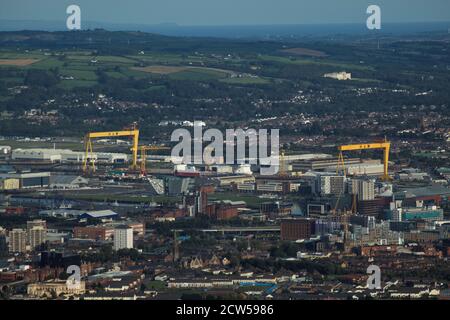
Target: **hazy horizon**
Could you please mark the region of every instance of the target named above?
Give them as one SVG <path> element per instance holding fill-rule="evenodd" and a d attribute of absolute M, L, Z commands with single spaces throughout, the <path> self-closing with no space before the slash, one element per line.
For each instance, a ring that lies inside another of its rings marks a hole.
<path fill-rule="evenodd" d="M 369 5 L 376 4 L 381 7 L 383 23 L 445 22 L 450 21 L 450 0 L 430 0 L 425 3 L 421 0 L 361 0 L 356 3 L 352 0 L 342 0 L 338 3 L 334 0 L 317 0 L 313 2 L 306 0 L 237 0 L 220 1 L 216 0 L 193 0 L 189 1 L 181 0 L 132 0 L 125 2 L 116 3 L 106 0 L 89 1 L 85 0 L 42 0 L 38 2 L 31 0 L 3 0 L 0 6 L 0 20 L 11 21 L 24 21 L 65 22 L 67 17 L 66 8 L 73 3 L 81 6 L 82 20 L 110 24 L 140 24 L 144 25 L 175 24 L 179 26 L 245 26 L 268 25 L 337 24 L 365 23 L 367 17 L 366 10 Z"/>

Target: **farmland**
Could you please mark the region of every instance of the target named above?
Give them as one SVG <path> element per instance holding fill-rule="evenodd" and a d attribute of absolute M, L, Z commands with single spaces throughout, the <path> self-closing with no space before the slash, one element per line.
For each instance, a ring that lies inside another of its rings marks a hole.
<path fill-rule="evenodd" d="M 449 50 L 447 42 L 400 42 L 394 39 L 377 51 L 373 43 L 356 42 L 352 39 L 337 44 L 326 39 L 297 41 L 254 41 L 168 37 L 153 34 L 97 30 L 77 32 L 30 32 L 0 33 L 0 135 L 40 136 L 44 125 L 47 136 L 63 136 L 80 137 L 93 127 L 104 130 L 121 128 L 137 120 L 143 133 L 150 141 L 164 139 L 172 128 L 170 124 L 194 119 L 209 119 L 210 124 L 220 126 L 245 126 L 248 119 L 262 118 L 291 119 L 303 114 L 318 116 L 332 112 L 363 112 L 386 110 L 417 104 L 445 106 L 448 101 L 448 56 L 435 54 Z M 339 81 L 324 78 L 323 74 L 343 71 L 352 73 L 352 81 Z M 320 128 L 313 128 L 297 129 L 316 134 Z M 379 95 L 373 100 L 375 91 Z M 170 125 L 159 125 L 166 122 Z"/>
<path fill-rule="evenodd" d="M 23 66 L 27 66 L 35 63 L 40 60 L 34 59 L 0 59 L 0 66 L 16 66 L 20 67 Z"/>

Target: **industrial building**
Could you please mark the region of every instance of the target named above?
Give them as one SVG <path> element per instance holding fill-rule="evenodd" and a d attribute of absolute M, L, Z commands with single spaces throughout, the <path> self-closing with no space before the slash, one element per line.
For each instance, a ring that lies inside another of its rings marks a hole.
<path fill-rule="evenodd" d="M 87 211 L 80 215 L 80 219 L 89 219 L 87 218 L 96 219 L 110 219 L 118 217 L 118 213 L 115 212 L 111 210 L 99 210 L 95 211 Z"/>
<path fill-rule="evenodd" d="M 84 161 L 85 157 L 85 152 L 79 152 L 66 149 L 50 149 L 32 148 L 30 149 L 15 149 L 12 151 L 11 158 L 13 160 L 38 161 L 48 161 L 53 163 L 57 162 L 62 163 L 80 163 Z M 97 162 L 108 163 L 124 163 L 128 161 L 128 155 L 120 153 L 101 153 L 97 152 L 89 155 L 89 159 L 93 159 Z"/>
<path fill-rule="evenodd" d="M 360 163 L 347 164 L 346 160 L 344 171 L 347 176 L 379 176 L 383 174 L 384 170 L 384 166 L 380 160 L 364 160 Z M 330 167 L 325 170 L 330 171 L 335 171 L 337 168 Z"/>
<path fill-rule="evenodd" d="M 337 157 L 332 158 L 325 158 L 321 157 L 317 158 L 297 160 L 292 163 L 292 171 L 296 172 L 319 171 L 324 171 L 331 168 L 335 171 L 338 166 L 339 160 Z M 360 165 L 362 163 L 360 158 L 349 158 L 345 160 L 345 165 L 350 166 L 356 164 Z"/>
<path fill-rule="evenodd" d="M 25 173 L 0 173 L 0 180 L 10 179 L 14 179 L 19 181 L 19 189 L 33 188 L 44 187 L 48 187 L 50 183 L 50 172 L 39 172 L 33 173 L 27 172 L 29 173 L 23 172 Z M 17 185 L 17 182 L 9 181 L 9 187 Z"/>
<path fill-rule="evenodd" d="M 86 178 L 80 176 L 68 175 L 52 175 L 50 181 L 50 188 L 63 189 L 72 189 L 84 187 L 88 185 L 89 180 Z"/>

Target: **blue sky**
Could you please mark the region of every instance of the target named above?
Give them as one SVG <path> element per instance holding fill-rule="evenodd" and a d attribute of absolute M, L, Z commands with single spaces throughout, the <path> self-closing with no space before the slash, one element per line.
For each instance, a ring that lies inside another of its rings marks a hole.
<path fill-rule="evenodd" d="M 66 7 L 72 3 L 81 6 L 83 20 L 88 21 L 143 24 L 176 23 L 182 25 L 232 25 L 285 24 L 338 23 L 358 23 L 365 22 L 367 16 L 365 12 L 369 4 L 376 4 L 381 7 L 383 22 L 421 22 L 450 21 L 450 0 L 300 0 L 128 0 L 29 0 L 0 0 L 0 19 L 15 20 L 38 20 L 65 21 L 67 16 L 65 12 Z"/>

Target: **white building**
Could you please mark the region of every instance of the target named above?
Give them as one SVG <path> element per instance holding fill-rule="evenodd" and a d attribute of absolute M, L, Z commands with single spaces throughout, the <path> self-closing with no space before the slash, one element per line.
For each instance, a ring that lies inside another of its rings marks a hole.
<path fill-rule="evenodd" d="M 55 149 L 33 148 L 28 149 L 13 149 L 11 157 L 13 160 L 48 161 L 52 162 L 71 163 L 79 163 L 83 161 L 85 157 L 85 152 L 79 151 L 74 151 L 67 149 Z M 128 161 L 128 155 L 121 153 L 94 153 L 89 156 L 98 162 L 111 163 L 122 163 Z"/>
<path fill-rule="evenodd" d="M 130 227 L 126 225 L 120 225 L 114 229 L 114 250 L 127 249 L 132 249 L 133 247 L 133 228 Z"/>
<path fill-rule="evenodd" d="M 360 175 L 375 176 L 382 175 L 384 172 L 384 165 L 380 163 L 366 163 L 362 162 L 364 163 L 350 165 L 345 168 L 346 172 L 347 175 L 354 176 L 362 176 Z"/>
<path fill-rule="evenodd" d="M 14 149 L 11 156 L 12 160 L 33 160 L 42 161 L 61 162 L 61 150 L 55 149 L 44 149 L 32 148 L 30 149 Z"/>
<path fill-rule="evenodd" d="M 351 80 L 352 78 L 352 77 L 351 73 L 348 73 L 344 71 L 342 72 L 337 72 L 324 74 L 324 78 L 329 78 L 339 80 Z"/>

